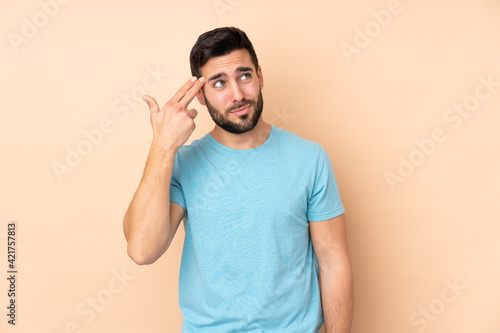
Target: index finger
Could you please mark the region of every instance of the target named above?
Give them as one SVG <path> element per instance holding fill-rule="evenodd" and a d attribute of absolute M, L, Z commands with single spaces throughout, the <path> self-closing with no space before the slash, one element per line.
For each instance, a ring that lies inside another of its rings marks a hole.
<path fill-rule="evenodd" d="M 194 76 L 186 82 L 174 95 L 170 100 L 171 103 L 177 103 L 181 102 L 181 101 L 189 90 L 195 86 L 200 80 L 199 80 Z"/>
<path fill-rule="evenodd" d="M 191 102 L 201 89 L 202 87 L 205 83 L 205 79 L 206 78 L 202 77 L 201 78 L 197 80 L 191 88 L 186 92 L 184 96 L 179 102 L 180 103 L 187 107 L 189 104 Z"/>

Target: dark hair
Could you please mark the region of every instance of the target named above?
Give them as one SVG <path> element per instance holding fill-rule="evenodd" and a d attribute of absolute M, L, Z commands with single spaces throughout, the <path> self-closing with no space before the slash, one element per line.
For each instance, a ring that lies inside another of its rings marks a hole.
<path fill-rule="evenodd" d="M 233 51 L 240 49 L 246 49 L 249 53 L 256 70 L 258 69 L 258 60 L 252 44 L 245 33 L 240 29 L 233 27 L 222 27 L 206 32 L 199 36 L 198 40 L 193 47 L 190 54 L 190 64 L 192 76 L 201 77 L 201 68 L 210 58 L 227 55 Z"/>

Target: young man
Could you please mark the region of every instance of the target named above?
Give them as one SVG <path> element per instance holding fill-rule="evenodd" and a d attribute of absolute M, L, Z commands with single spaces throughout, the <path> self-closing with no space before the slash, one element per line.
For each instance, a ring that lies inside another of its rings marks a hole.
<path fill-rule="evenodd" d="M 253 47 L 244 32 L 236 28 L 219 28 L 201 35 L 191 51 L 190 60 L 193 75 L 161 109 L 151 96 L 143 96 L 149 106 L 153 133 L 153 140 L 142 179 L 124 218 L 124 230 L 128 245 L 128 255 L 138 264 L 152 264 L 167 250 L 182 219 L 184 219 L 185 236 L 179 280 L 179 301 L 183 316 L 182 332 L 295 332 L 306 333 L 319 331 L 324 321 L 327 333 L 350 333 L 353 308 L 352 274 L 347 248 L 344 213 L 330 159 L 320 145 L 266 123 L 261 116 L 263 109 L 263 74 Z M 195 128 L 194 119 L 198 112 L 187 107 L 195 97 L 206 107 L 215 123 L 213 130 L 200 139 L 183 146 Z"/>

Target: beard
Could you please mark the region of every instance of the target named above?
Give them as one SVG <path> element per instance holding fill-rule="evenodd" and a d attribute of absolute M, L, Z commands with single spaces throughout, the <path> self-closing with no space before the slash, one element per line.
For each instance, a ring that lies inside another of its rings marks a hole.
<path fill-rule="evenodd" d="M 227 131 L 234 134 L 240 134 L 245 133 L 253 129 L 257 124 L 263 109 L 263 101 L 262 92 L 260 91 L 257 101 L 245 99 L 235 104 L 223 112 L 217 109 L 212 105 L 208 101 L 205 96 L 206 105 L 212 119 L 218 126 Z M 233 121 L 229 119 L 230 112 L 247 105 L 253 106 L 253 111 L 240 116 L 238 121 Z"/>

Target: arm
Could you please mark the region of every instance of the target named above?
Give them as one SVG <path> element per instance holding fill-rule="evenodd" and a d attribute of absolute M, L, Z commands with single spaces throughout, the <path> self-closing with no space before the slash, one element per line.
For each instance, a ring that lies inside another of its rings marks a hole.
<path fill-rule="evenodd" d="M 199 80 L 193 78 L 181 87 L 177 93 L 160 109 L 157 102 L 150 96 L 142 97 L 149 104 L 151 121 L 153 128 L 153 140 L 142 179 L 126 213 L 123 222 L 124 233 L 128 244 L 126 253 L 138 264 L 150 264 L 156 261 L 168 248 L 184 214 L 182 207 L 170 201 L 170 185 L 176 152 L 187 140 L 195 128 L 194 119 L 197 114 L 197 110 L 187 108 L 205 82 L 203 78 Z"/>
<path fill-rule="evenodd" d="M 345 219 L 344 213 L 342 215 L 328 220 L 317 222 L 310 222 L 310 232 L 313 248 L 318 261 L 319 271 L 319 278 L 326 333 L 349 333 L 351 329 L 354 299 L 353 294 L 353 286 L 351 266 L 348 252 Z"/>
<path fill-rule="evenodd" d="M 141 181 L 125 215 L 123 224 L 125 236 L 128 243 L 127 252 L 134 262 L 141 265 L 154 263 L 168 248 L 184 214 L 182 207 L 170 201 L 170 182 L 172 174 L 175 153 L 171 156 L 151 149 Z"/>

